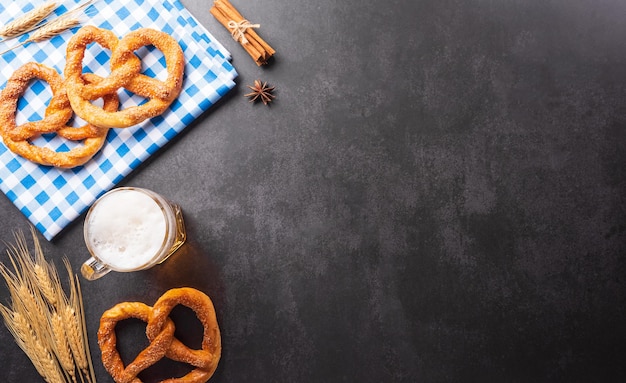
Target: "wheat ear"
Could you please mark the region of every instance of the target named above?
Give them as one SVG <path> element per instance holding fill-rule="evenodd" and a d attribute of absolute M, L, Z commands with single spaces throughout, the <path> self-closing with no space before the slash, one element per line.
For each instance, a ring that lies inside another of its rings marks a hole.
<path fill-rule="evenodd" d="M 30 35 L 28 39 L 24 40 L 21 44 L 25 44 L 35 42 L 40 42 L 49 39 L 74 27 L 80 24 L 80 20 L 72 15 L 66 15 L 68 16 L 63 16 L 56 19 L 36 30 Z"/>
<path fill-rule="evenodd" d="M 36 350 L 37 356 L 40 362 L 43 373 L 41 374 L 48 383 L 65 383 L 65 380 L 61 371 L 58 363 L 53 357 L 52 352 L 47 348 L 40 342 L 36 342 L 34 346 Z"/>
<path fill-rule="evenodd" d="M 78 5 L 63 15 L 42 25 L 42 26 L 33 32 L 25 41 L 10 49 L 32 42 L 41 42 L 57 35 L 80 24 L 81 22 L 77 14 L 85 10 L 97 0 L 88 0 L 83 3 Z"/>
<path fill-rule="evenodd" d="M 21 348 L 32 361 L 37 371 L 43 376 L 44 372 L 41 364 L 37 355 L 37 351 L 35 344 L 37 341 L 37 337 L 31 325 L 23 315 L 18 312 L 11 312 L 12 316 L 6 315 L 5 319 L 7 326 Z"/>
<path fill-rule="evenodd" d="M 58 360 L 64 370 L 71 378 L 73 382 L 76 382 L 75 365 L 64 326 L 62 317 L 59 313 L 54 313 L 51 318 L 51 324 L 54 341 L 54 350 Z"/>
<path fill-rule="evenodd" d="M 31 265 L 34 272 L 34 281 L 42 294 L 50 305 L 55 308 L 58 308 L 60 297 L 60 292 L 62 296 L 63 291 L 57 271 L 54 265 L 46 261 L 43 252 L 41 245 L 37 240 L 34 244 L 34 251 L 35 255 Z M 32 236 L 36 236 L 36 232 L 31 232 Z M 31 226 L 31 231 L 34 230 Z"/>
<path fill-rule="evenodd" d="M 80 326 L 80 321 L 74 309 L 70 306 L 66 306 L 63 312 L 64 326 L 71 350 L 77 365 L 81 370 L 86 371 L 88 368 L 88 364 L 84 352 L 84 342 L 79 330 L 83 326 Z"/>
<path fill-rule="evenodd" d="M 5 40 L 16 37 L 28 32 L 38 25 L 38 24 L 55 10 L 58 5 L 55 1 L 49 1 L 17 18 L 0 28 L 0 36 Z"/>
<path fill-rule="evenodd" d="M 84 383 L 86 375 L 88 382 L 95 383 L 95 376 L 89 350 L 82 298 L 78 277 L 72 271 L 68 259 L 64 260 L 70 279 L 70 296 L 64 293 L 55 266 L 45 261 L 41 247 L 33 228 L 32 233 L 35 246 L 34 260 L 21 232 L 15 235 L 16 245 L 10 245 L 8 251 L 13 271 L 0 262 L 0 275 L 6 280 L 12 303 L 10 308 L 0 304 L 0 311 L 7 327 L 14 336 L 16 342 L 31 360 L 36 369 L 48 383 L 61 383 L 70 382 L 77 383 L 77 374 Z"/>
<path fill-rule="evenodd" d="M 27 318 L 29 318 L 38 336 L 43 341 L 49 342 L 51 339 L 51 335 L 49 331 L 49 312 L 41 296 L 35 293 L 25 285 L 21 285 L 17 291 L 21 301 L 14 301 L 14 310 L 19 311 Z"/>
<path fill-rule="evenodd" d="M 39 264 L 35 264 L 33 270 L 40 290 L 42 294 L 50 304 L 54 307 L 56 307 L 58 302 L 56 284 L 53 279 L 52 274 L 47 268 Z"/>
<path fill-rule="evenodd" d="M 18 346 L 30 357 L 32 350 L 30 349 L 30 345 L 28 341 L 32 330 L 29 323 L 18 313 L 13 311 L 4 305 L 0 305 L 0 312 L 3 318 L 7 328 L 13 336 Z M 32 364 L 36 364 L 34 360 Z"/>
<path fill-rule="evenodd" d="M 14 311 L 10 317 L 3 312 L 7 327 L 14 336 L 16 342 L 19 346 L 31 360 L 38 373 L 49 383 L 64 383 L 63 376 L 58 364 L 53 357 L 50 351 L 37 335 L 36 331 L 22 313 Z"/>
<path fill-rule="evenodd" d="M 83 3 L 78 5 L 66 13 L 53 20 L 47 22 L 39 27 L 25 40 L 16 45 L 5 50 L 0 53 L 2 55 L 19 47 L 30 43 L 34 43 L 43 41 L 53 37 L 81 24 L 81 21 L 78 14 L 86 9 L 98 0 L 88 0 Z"/>

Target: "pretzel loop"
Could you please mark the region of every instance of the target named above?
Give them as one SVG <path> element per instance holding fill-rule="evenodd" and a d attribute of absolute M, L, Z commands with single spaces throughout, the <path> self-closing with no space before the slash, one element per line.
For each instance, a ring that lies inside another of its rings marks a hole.
<path fill-rule="evenodd" d="M 63 87 L 63 79 L 55 70 L 44 65 L 32 63 L 27 63 L 14 72 L 12 76 L 9 80 L 5 89 L 5 98 L 2 98 L 12 107 L 7 109 L 7 113 L 10 121 L 6 129 L 6 133 L 9 138 L 16 141 L 24 140 L 32 138 L 41 133 L 49 133 L 57 131 L 67 123 L 72 116 L 73 113 Z M 33 79 L 39 79 L 47 82 L 51 89 L 52 93 L 52 97 L 46 109 L 44 119 L 37 121 L 27 122 L 20 126 L 17 126 L 13 117 L 16 112 L 18 99 L 23 95 L 30 83 Z"/>
<path fill-rule="evenodd" d="M 154 339 L 160 332 L 173 308 L 180 304 L 193 310 L 200 321 L 204 330 L 201 350 L 194 350 L 190 349 L 178 340 L 174 339 L 171 346 L 166 355 L 170 359 L 190 364 L 206 372 L 210 377 L 216 369 L 221 350 L 221 339 L 213 305 L 209 297 L 199 291 L 188 288 L 180 288 L 167 291 L 154 305 L 151 319 L 146 329 L 146 333 L 149 339 Z"/>
<path fill-rule="evenodd" d="M 178 42 L 165 33 L 152 29 L 144 28 L 130 32 L 121 39 L 118 48 L 114 50 L 111 56 L 111 70 L 116 72 L 138 59 L 133 53 L 142 47 L 152 45 L 158 49 L 164 54 L 167 70 L 167 79 L 163 81 L 138 73 L 129 79 L 131 80 L 123 85 L 134 93 L 146 97 L 150 97 L 154 103 L 171 101 L 178 96 L 182 87 L 182 75 L 185 63 L 183 52 Z"/>
<path fill-rule="evenodd" d="M 141 61 L 136 57 L 132 60 L 127 60 L 126 65 L 119 67 L 119 70 L 112 73 L 106 78 L 100 78 L 100 80 L 92 84 L 87 84 L 83 77 L 83 62 L 87 46 L 92 43 L 96 43 L 103 48 L 113 51 L 117 48 L 119 41 L 115 34 L 109 30 L 102 29 L 88 25 L 78 30 L 74 36 L 69 40 L 66 49 L 67 53 L 66 64 L 64 71 L 64 75 L 67 80 L 67 85 L 76 85 L 72 90 L 82 97 L 88 100 L 93 100 L 108 94 L 115 93 L 120 88 L 130 81 L 130 78 L 138 74 L 141 69 Z"/>

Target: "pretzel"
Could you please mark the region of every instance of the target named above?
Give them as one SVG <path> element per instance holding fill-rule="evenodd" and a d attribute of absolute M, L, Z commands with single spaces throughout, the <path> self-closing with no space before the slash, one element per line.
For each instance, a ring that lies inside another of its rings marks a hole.
<path fill-rule="evenodd" d="M 67 126 L 67 122 L 72 118 L 73 114 L 64 86 L 62 76 L 55 70 L 42 64 L 30 62 L 17 69 L 9 79 L 6 86 L 0 94 L 0 134 L 5 145 L 13 152 L 31 161 L 44 165 L 65 168 L 72 168 L 83 164 L 93 157 L 102 147 L 106 139 L 108 128 L 97 127 L 91 124 L 76 128 Z M 17 126 L 16 117 L 18 100 L 24 93 L 33 79 L 39 79 L 47 82 L 50 86 L 52 93 L 52 97 L 45 111 L 45 116 L 42 120 L 30 122 Z M 82 145 L 78 145 L 67 151 L 56 151 L 44 146 L 36 146 L 30 141 L 39 135 L 53 132 L 66 139 L 74 141 L 83 141 Z M 108 94 L 103 96 L 103 109 L 111 111 L 117 110 L 119 103 L 118 95 Z M 86 75 L 83 80 L 87 83 L 97 80 L 92 75 Z"/>
<path fill-rule="evenodd" d="M 135 125 L 147 119 L 162 114 L 178 96 L 182 88 L 185 61 L 182 49 L 176 40 L 166 33 L 148 28 L 141 28 L 126 34 L 120 41 L 109 31 L 90 26 L 86 26 L 80 29 L 69 41 L 67 47 L 67 58 L 65 72 L 67 93 L 72 107 L 77 115 L 96 126 L 114 128 L 123 128 Z M 96 42 L 102 46 L 111 50 L 110 68 L 111 72 L 108 77 L 99 79 L 90 85 L 85 82 L 82 75 L 82 63 L 87 45 L 92 42 Z M 141 62 L 134 52 L 141 47 L 152 45 L 164 53 L 168 74 L 167 79 L 163 81 L 141 74 Z M 91 101 L 116 91 L 120 88 L 124 88 L 135 94 L 150 99 L 142 105 L 128 107 L 122 110 L 111 112 L 92 104 Z"/>
<path fill-rule="evenodd" d="M 182 377 L 169 379 L 163 382 L 172 383 L 182 382 L 189 383 L 204 383 L 210 379 L 217 367 L 221 354 L 221 338 L 214 307 L 210 298 L 203 293 L 193 288 L 185 287 L 169 290 L 160 297 L 152 308 L 140 302 L 123 302 L 104 312 L 101 318 L 98 333 L 98 343 L 102 353 L 102 361 L 105 368 L 113 378 L 116 383 L 142 383 L 137 375 L 142 371 L 153 365 L 164 357 L 191 365 L 196 368 Z M 128 365 L 124 366 L 116 346 L 117 339 L 115 333 L 115 327 L 118 322 L 130 318 L 139 319 L 147 323 L 146 332 L 150 345 L 145 349 Z M 202 347 L 199 351 L 190 349 L 174 337 L 175 326 L 169 316 L 171 310 L 179 304 L 187 307 L 193 310 L 204 328 L 203 333 Z"/>
<path fill-rule="evenodd" d="M 102 315 L 98 332 L 98 343 L 101 350 L 103 363 L 108 372 L 111 374 L 115 382 L 132 382 L 137 383 L 141 381 L 135 377 L 141 372 L 153 365 L 165 356 L 165 353 L 172 343 L 175 327 L 171 320 L 167 320 L 161 332 L 152 340 L 150 345 L 139 354 L 136 359 L 125 367 L 119 353 L 116 348 L 117 339 L 115 331 L 116 324 L 120 321 L 132 318 L 138 319 L 147 323 L 150 319 L 152 308 L 140 302 L 127 302 L 119 304 L 108 310 Z"/>

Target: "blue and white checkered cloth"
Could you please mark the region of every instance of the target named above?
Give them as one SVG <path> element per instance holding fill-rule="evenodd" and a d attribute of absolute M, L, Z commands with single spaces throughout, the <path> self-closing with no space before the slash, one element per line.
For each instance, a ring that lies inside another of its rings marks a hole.
<path fill-rule="evenodd" d="M 184 7 L 178 0 L 98 0 L 88 11 L 90 18 L 84 23 L 111 30 L 120 38 L 130 31 L 142 27 L 157 29 L 171 34 L 182 46 L 187 63 L 182 93 L 164 114 L 131 128 L 110 130 L 106 143 L 100 152 L 85 165 L 72 169 L 61 169 L 37 165 L 11 152 L 0 141 L 0 189 L 49 241 L 88 209 L 99 196 L 113 187 L 234 87 L 237 73 L 230 63 L 230 54 Z M 26 62 L 36 61 L 51 67 L 62 73 L 65 65 L 65 45 L 77 28 L 44 42 L 27 45 L 0 56 L 0 88 L 4 87 L 11 74 Z M 18 102 L 17 124 L 41 119 L 52 94 L 46 83 L 37 79 Z M 151 46 L 137 50 L 146 74 L 165 79 L 167 75 L 163 54 Z M 84 61 L 85 69 L 105 77 L 109 71 L 109 52 L 94 45 L 87 50 Z M 3 2 L 0 6 L 0 26 L 45 1 L 33 4 L 19 1 Z M 45 135 L 35 140 L 37 144 L 65 150 L 74 144 L 56 136 L 49 137 Z M 146 101 L 126 91 L 120 93 L 122 108 Z M 60 15 L 85 0 L 67 0 L 55 12 Z M 0 43 L 0 51 L 28 37 L 24 36 L 17 40 Z M 76 116 L 73 126 L 79 126 L 85 122 Z"/>

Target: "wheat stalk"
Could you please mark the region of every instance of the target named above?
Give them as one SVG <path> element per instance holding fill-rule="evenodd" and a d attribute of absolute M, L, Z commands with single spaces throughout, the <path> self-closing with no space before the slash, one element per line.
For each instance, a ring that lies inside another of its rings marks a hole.
<path fill-rule="evenodd" d="M 31 228 L 35 249 L 34 260 L 22 233 L 15 234 L 16 244 L 10 245 L 8 251 L 13 271 L 0 262 L 0 273 L 7 282 L 11 299 L 11 307 L 0 304 L 0 312 L 8 329 L 13 335 L 18 345 L 31 360 L 36 369 L 48 383 L 77 383 L 77 371 L 80 372 L 81 383 L 85 381 L 84 375 L 90 383 L 95 383 L 95 376 L 88 348 L 88 341 L 79 282 L 67 259 L 63 259 L 70 278 L 70 295 L 64 293 L 55 266 L 46 262 L 34 229 Z"/>
<path fill-rule="evenodd" d="M 83 3 L 78 5 L 66 13 L 53 20 L 47 22 L 35 29 L 27 39 L 1 52 L 0 51 L 0 56 L 19 47 L 31 43 L 35 43 L 47 40 L 81 24 L 81 21 L 78 14 L 85 10 L 97 0 L 88 0 Z"/>
<path fill-rule="evenodd" d="M 73 15 L 69 14 L 58 18 L 36 30 L 30 35 L 28 39 L 24 40 L 21 44 L 25 44 L 35 42 L 40 42 L 51 38 L 68 30 L 80 24 L 80 20 Z"/>
<path fill-rule="evenodd" d="M 26 317 L 18 312 L 12 312 L 13 316 L 9 317 L 11 321 L 7 321 L 7 326 L 11 331 L 18 342 L 18 344 L 31 359 L 37 371 L 42 375 L 46 374 L 39 359 L 37 356 L 38 351 L 35 345 L 37 341 L 37 337 L 31 325 L 26 318 Z M 4 320 L 7 320 L 6 316 Z"/>
<path fill-rule="evenodd" d="M 2 313 L 7 327 L 14 336 L 19 346 L 31 360 L 38 373 L 49 383 L 64 383 L 63 376 L 58 364 L 54 359 L 50 351 L 37 335 L 37 328 L 32 326 L 25 315 L 18 311 L 12 312 L 2 305 L 3 312 Z"/>
<path fill-rule="evenodd" d="M 14 300 L 14 311 L 19 312 L 25 317 L 29 319 L 32 326 L 40 340 L 49 343 L 52 339 L 50 331 L 49 313 L 48 309 L 40 295 L 24 285 L 21 285 L 17 291 L 20 301 L 16 302 Z"/>
<path fill-rule="evenodd" d="M 57 304 L 57 292 L 61 290 L 59 278 L 53 265 L 46 262 L 43 254 L 43 250 L 39 242 L 34 242 L 34 260 L 30 262 L 34 271 L 35 282 L 38 286 L 42 294 L 53 307 Z M 31 231 L 32 236 L 36 234 Z M 34 230 L 32 226 L 30 230 Z"/>
<path fill-rule="evenodd" d="M 50 271 L 38 264 L 35 264 L 33 269 L 36 280 L 38 281 L 38 285 L 43 295 L 49 303 L 53 306 L 57 306 L 57 290 L 56 285 L 52 279 Z"/>
<path fill-rule="evenodd" d="M 0 35 L 5 40 L 19 36 L 30 31 L 57 8 L 58 4 L 54 1 L 49 1 L 19 17 L 14 19 L 14 20 L 0 28 Z"/>
<path fill-rule="evenodd" d="M 77 365 L 82 373 L 81 378 L 84 376 L 88 382 L 96 383 L 96 379 L 91 356 L 88 344 L 87 331 L 84 312 L 82 293 L 77 275 L 74 279 L 70 279 L 70 289 L 71 293 L 63 312 L 64 319 L 64 323 L 66 327 L 66 332 L 72 354 Z M 69 261 L 65 260 L 66 266 L 70 271 Z"/>
<path fill-rule="evenodd" d="M 0 305 L 0 312 L 8 329 L 13 335 L 18 346 L 28 355 L 32 352 L 27 341 L 32 330 L 29 323 L 18 313 L 13 311 L 4 305 Z"/>
<path fill-rule="evenodd" d="M 65 380 L 59 366 L 58 362 L 54 359 L 50 349 L 46 347 L 42 342 L 36 341 L 34 345 L 39 362 L 43 371 L 43 374 L 41 374 L 48 383 L 64 383 Z"/>
<path fill-rule="evenodd" d="M 63 312 L 64 322 L 66 333 L 72 353 L 76 361 L 77 366 L 82 370 L 86 370 L 88 368 L 88 364 L 83 352 L 84 346 L 82 337 L 78 331 L 80 323 L 75 311 L 72 307 L 67 306 Z"/>
<path fill-rule="evenodd" d="M 65 257 L 64 262 L 68 275 L 74 275 L 74 278 L 70 278 L 70 302 L 74 313 L 78 313 L 76 331 L 80 333 L 72 335 L 77 338 L 81 337 L 83 341 L 76 341 L 77 345 L 79 348 L 81 356 L 75 359 L 82 361 L 82 365 L 81 369 L 86 376 L 89 382 L 95 383 L 96 379 L 88 341 L 87 330 L 81 285 L 78 276 L 72 273 L 72 269 L 68 259 Z"/>
<path fill-rule="evenodd" d="M 58 313 L 54 313 L 51 318 L 52 331 L 54 340 L 54 351 L 61 365 L 71 378 L 73 382 L 76 382 L 75 365 L 68 339 L 63 322 L 62 316 Z"/>

